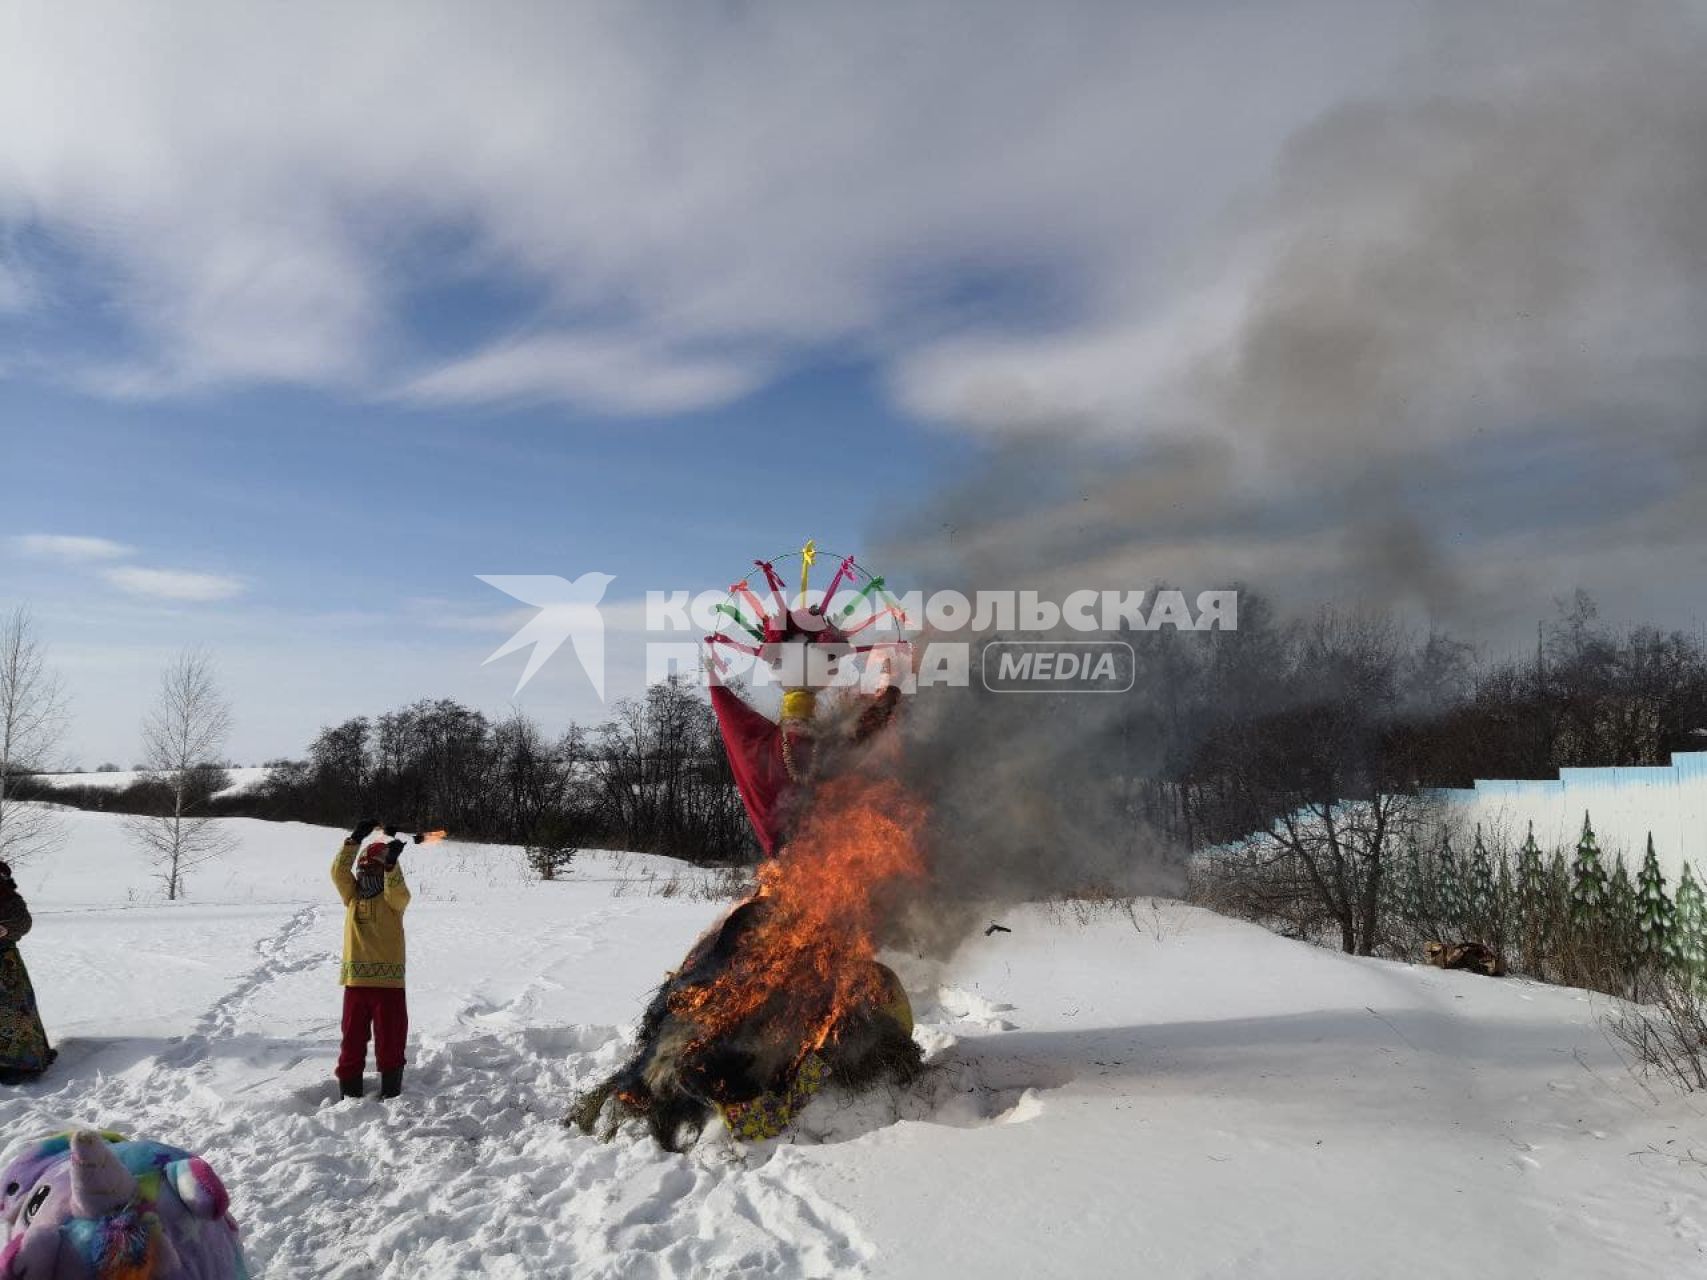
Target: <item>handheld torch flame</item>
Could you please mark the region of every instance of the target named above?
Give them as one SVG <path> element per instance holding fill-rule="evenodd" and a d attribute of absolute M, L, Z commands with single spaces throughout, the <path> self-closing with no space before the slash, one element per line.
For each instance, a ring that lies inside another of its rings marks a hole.
<path fill-rule="evenodd" d="M 443 829 L 424 831 L 418 835 L 417 842 L 427 844 L 440 842 L 447 838 L 448 832 Z"/>

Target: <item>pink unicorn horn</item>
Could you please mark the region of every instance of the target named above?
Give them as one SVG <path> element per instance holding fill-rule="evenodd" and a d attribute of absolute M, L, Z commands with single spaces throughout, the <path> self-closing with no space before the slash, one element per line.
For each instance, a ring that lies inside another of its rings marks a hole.
<path fill-rule="evenodd" d="M 82 1129 L 71 1136 L 71 1192 L 70 1207 L 77 1217 L 100 1219 L 120 1210 L 135 1197 L 138 1189 L 136 1179 L 120 1162 L 105 1139 L 95 1132 Z"/>

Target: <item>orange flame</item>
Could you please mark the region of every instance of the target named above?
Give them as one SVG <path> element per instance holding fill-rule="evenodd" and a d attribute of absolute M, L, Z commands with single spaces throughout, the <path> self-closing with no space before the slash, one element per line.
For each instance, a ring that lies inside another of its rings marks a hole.
<path fill-rule="evenodd" d="M 436 843 L 445 840 L 448 834 L 447 830 L 439 829 L 420 833 L 420 843 Z"/>
<path fill-rule="evenodd" d="M 896 781 L 848 775 L 820 783 L 800 829 L 780 855 L 760 868 L 758 896 L 766 901 L 765 915 L 717 981 L 679 991 L 671 1003 L 674 1011 L 690 1019 L 698 1030 L 697 1044 L 704 1045 L 760 1016 L 768 1033 L 798 1036 L 797 1063 L 832 1037 L 843 1015 L 883 998 L 882 982 L 874 966 L 878 928 L 888 896 L 925 874 L 919 838 L 925 807 Z"/>

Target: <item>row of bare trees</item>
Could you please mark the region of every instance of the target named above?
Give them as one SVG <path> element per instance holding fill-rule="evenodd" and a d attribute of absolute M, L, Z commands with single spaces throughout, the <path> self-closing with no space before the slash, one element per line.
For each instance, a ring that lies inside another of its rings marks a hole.
<path fill-rule="evenodd" d="M 591 729 L 575 726 L 553 738 L 519 710 L 495 720 L 451 700 L 424 700 L 378 717 L 355 717 L 320 732 L 303 761 L 275 761 L 264 785 L 226 804 L 226 811 L 342 826 L 365 813 L 402 826 L 448 828 L 462 838 L 487 839 L 543 848 L 612 847 L 666 853 L 699 863 L 721 864 L 748 860 L 755 852 L 709 705 L 688 684 L 674 679 L 652 686 L 643 697 L 614 703 L 611 719 Z"/>
<path fill-rule="evenodd" d="M 230 706 L 220 692 L 211 656 L 190 647 L 177 655 L 164 671 L 156 700 L 142 723 L 142 765 L 148 779 L 135 789 L 127 827 L 153 866 L 169 900 L 181 897 L 187 872 L 219 852 L 219 838 L 210 826 L 213 798 L 225 781 L 217 764 L 230 731 Z M 39 801 L 60 796 L 43 790 L 33 777 L 57 769 L 67 718 L 67 700 L 29 610 L 20 606 L 0 618 L 0 861 L 20 865 L 52 851 L 64 834 L 57 809 Z"/>

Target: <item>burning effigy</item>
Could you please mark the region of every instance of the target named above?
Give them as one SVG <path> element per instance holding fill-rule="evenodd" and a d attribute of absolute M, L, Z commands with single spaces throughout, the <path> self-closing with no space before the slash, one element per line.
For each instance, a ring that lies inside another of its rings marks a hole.
<path fill-rule="evenodd" d="M 810 541 L 801 552 L 798 596 L 794 604 L 775 561 L 757 561 L 750 577 L 734 584 L 718 612 L 729 627 L 706 638 L 711 698 L 733 775 L 763 854 L 755 890 L 702 936 L 653 997 L 640 1020 L 636 1049 L 620 1070 L 575 1102 L 569 1122 L 609 1138 L 625 1120 L 639 1119 L 669 1151 L 691 1146 L 715 1113 L 737 1138 L 757 1140 L 781 1133 L 804 1100 L 828 1083 L 857 1089 L 885 1079 L 907 1081 L 921 1066 L 907 995 L 896 975 L 878 960 L 882 922 L 894 897 L 924 877 L 924 807 L 890 768 L 900 690 L 884 673 L 905 654 L 905 638 L 861 638 L 882 619 L 906 622 L 884 583 L 844 557 L 821 598 L 808 585 L 817 554 Z M 747 703 L 732 686 L 724 649 L 762 664 L 783 688 L 781 716 L 775 721 Z M 855 682 L 843 665 L 873 656 L 878 660 Z M 820 708 L 820 692 L 836 684 L 835 708 Z"/>

